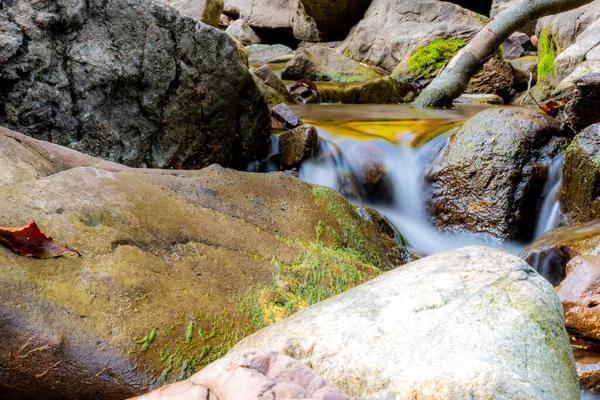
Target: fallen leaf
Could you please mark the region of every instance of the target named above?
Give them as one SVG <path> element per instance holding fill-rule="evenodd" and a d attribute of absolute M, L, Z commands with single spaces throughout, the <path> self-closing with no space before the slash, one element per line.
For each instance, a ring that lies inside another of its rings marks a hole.
<path fill-rule="evenodd" d="M 46 235 L 40 231 L 36 223 L 32 221 L 28 226 L 16 228 L 0 227 L 0 244 L 5 246 L 24 257 L 47 258 L 59 257 L 68 254 L 81 256 L 79 252 L 71 248 L 61 247 L 55 245 L 52 238 Z"/>

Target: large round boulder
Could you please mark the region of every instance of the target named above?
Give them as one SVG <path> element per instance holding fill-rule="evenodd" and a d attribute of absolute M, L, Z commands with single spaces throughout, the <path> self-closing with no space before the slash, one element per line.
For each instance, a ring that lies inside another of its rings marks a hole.
<path fill-rule="evenodd" d="M 265 156 L 269 134 L 269 118 L 268 109 L 248 70 L 240 61 L 236 44 L 228 35 L 160 3 L 141 0 L 116 0 L 108 2 L 101 0 L 19 1 L 0 10 L 0 30 L 7 45 L 0 47 L 0 77 L 2 96 L 0 103 L 0 124 L 34 137 L 63 145 L 97 156 L 134 166 L 196 168 L 215 163 L 244 169 L 248 162 Z"/>
<path fill-rule="evenodd" d="M 535 110 L 512 108 L 495 108 L 486 110 L 469 119 L 450 139 L 442 154 L 433 162 L 427 175 L 428 187 L 428 205 L 435 223 L 447 230 L 488 235 L 499 240 L 531 239 L 535 225 L 537 205 L 548 176 L 548 168 L 552 160 L 568 145 L 568 138 L 562 136 L 560 124 L 553 118 Z"/>
<path fill-rule="evenodd" d="M 72 247 L 82 255 L 50 259 L 27 259 L 0 245 L 0 393 L 11 398 L 76 399 L 88 398 L 123 399 L 184 378 L 225 354 L 242 337 L 293 313 L 413 259 L 406 249 L 396 241 L 397 233 L 377 212 L 363 207 L 354 207 L 332 189 L 311 186 L 288 174 L 249 174 L 215 166 L 194 171 L 135 169 L 100 160 L 0 128 L 0 224 L 11 227 L 25 226 L 33 219 L 58 245 Z"/>
<path fill-rule="evenodd" d="M 303 362 L 353 398 L 374 400 L 394 398 L 400 400 L 422 398 L 467 399 L 579 399 L 579 389 L 573 355 L 564 325 L 562 306 L 552 286 L 520 259 L 500 251 L 483 247 L 470 247 L 428 257 L 399 268 L 349 291 L 302 311 L 243 340 L 233 351 L 257 348 L 279 351 Z"/>

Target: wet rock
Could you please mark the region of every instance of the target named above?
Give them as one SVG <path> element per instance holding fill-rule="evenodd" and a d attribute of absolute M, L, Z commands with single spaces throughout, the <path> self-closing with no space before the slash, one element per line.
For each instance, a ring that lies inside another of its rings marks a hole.
<path fill-rule="evenodd" d="M 259 64 L 264 64 L 272 61 L 283 56 L 291 55 L 295 52 L 290 48 L 280 44 L 272 45 L 260 44 L 252 45 L 247 47 L 250 54 L 249 59 L 250 64 L 258 65 Z"/>
<path fill-rule="evenodd" d="M 504 100 L 499 96 L 495 94 L 464 94 L 459 97 L 452 102 L 456 105 L 479 105 L 483 104 L 500 105 L 504 105 Z"/>
<path fill-rule="evenodd" d="M 363 18 L 365 12 L 371 3 L 371 0 L 300 0 L 298 3 L 298 10 L 293 22 L 293 32 L 296 39 L 312 42 L 332 41 L 345 39 L 353 26 Z"/>
<path fill-rule="evenodd" d="M 239 343 L 232 351 L 259 348 L 283 352 L 309 365 L 350 396 L 371 399 L 410 399 L 433 396 L 448 399 L 481 398 L 524 398 L 579 399 L 579 389 L 573 356 L 563 322 L 562 307 L 553 287 L 520 259 L 495 249 L 480 247 L 469 247 L 427 257 L 379 277 L 344 294 L 309 308 L 279 323 L 262 330 Z"/>
<path fill-rule="evenodd" d="M 367 142 L 348 141 L 340 143 L 340 146 L 351 171 L 358 181 L 366 199 L 372 202 L 382 204 L 392 204 L 394 197 L 394 188 L 393 183 L 387 172 L 385 163 L 386 157 L 385 153 L 381 148 L 374 144 Z"/>
<path fill-rule="evenodd" d="M 223 12 L 224 6 L 224 0 L 158 0 L 173 7 L 183 14 L 194 18 L 202 22 L 215 27 L 219 25 L 221 13 Z"/>
<path fill-rule="evenodd" d="M 357 201 L 365 201 L 365 197 L 364 191 L 355 175 L 351 171 L 347 170 L 341 170 L 337 172 L 337 179 L 338 189 L 340 193 L 345 197 Z"/>
<path fill-rule="evenodd" d="M 140 0 L 90 1 L 75 0 L 60 8 L 55 1 L 44 0 L 35 2 L 23 2 L 0 13 L 0 30 L 11 45 L 0 47 L 0 79 L 2 83 L 2 109 L 0 123 L 34 137 L 78 149 L 89 154 L 134 166 L 199 168 L 214 163 L 243 169 L 249 161 L 265 156 L 269 135 L 268 109 L 248 70 L 240 61 L 237 47 L 229 36 L 159 3 Z"/>
<path fill-rule="evenodd" d="M 512 70 L 510 66 L 502 57 L 498 52 L 494 56 L 489 59 L 471 79 L 465 91 L 466 94 L 496 94 L 503 98 L 508 98 L 513 85 L 514 80 Z"/>
<path fill-rule="evenodd" d="M 361 82 L 380 78 L 386 74 L 378 70 L 369 67 L 345 56 L 338 54 L 333 50 L 322 46 L 317 45 L 310 47 L 305 47 L 299 48 L 294 57 L 282 72 L 282 79 L 296 80 L 303 79 L 308 79 L 314 81 L 351 82 Z"/>
<path fill-rule="evenodd" d="M 373 0 L 364 17 L 352 30 L 348 36 L 337 50 L 356 60 L 381 67 L 390 72 L 404 59 L 410 56 L 417 48 L 425 46 L 436 39 L 468 39 L 475 35 L 486 22 L 484 17 L 451 3 L 433 0 L 421 1 L 389 0 Z"/>
<path fill-rule="evenodd" d="M 575 87 L 572 98 L 567 104 L 565 108 L 566 121 L 575 131 L 579 131 L 587 127 L 600 121 L 600 72 L 586 75 L 574 81 Z"/>
<path fill-rule="evenodd" d="M 289 89 L 290 94 L 296 98 L 300 102 L 305 104 L 310 103 L 317 103 L 321 102 L 318 91 L 317 85 L 313 82 L 306 79 L 302 79 L 289 86 L 288 91 Z"/>
<path fill-rule="evenodd" d="M 573 258 L 577 256 L 599 254 L 600 250 L 600 222 L 596 221 L 591 221 L 586 223 L 570 226 L 566 226 L 555 229 L 547 233 L 523 250 L 519 255 L 521 257 L 554 285 L 558 285 L 566 276 L 566 265 Z"/>
<path fill-rule="evenodd" d="M 512 69 L 514 78 L 514 85 L 517 90 L 526 90 L 531 76 L 532 84 L 533 86 L 537 81 L 537 69 L 538 61 L 536 56 L 526 56 L 510 60 L 509 63 Z"/>
<path fill-rule="evenodd" d="M 563 305 L 565 317 L 565 325 L 569 333 L 585 340 L 597 341 L 600 340 L 600 310 L 598 307 L 600 304 L 600 257 L 596 256 L 579 256 L 570 260 L 566 267 L 567 275 L 565 280 L 560 283 L 557 293 Z"/>
<path fill-rule="evenodd" d="M 239 40 L 242 44 L 246 45 L 250 45 L 259 44 L 261 41 L 260 37 L 253 31 L 251 27 L 246 24 L 244 20 L 239 19 L 234 22 L 228 27 L 226 31 L 230 36 L 234 37 Z"/>
<path fill-rule="evenodd" d="M 271 396 L 280 400 L 290 400 L 302 398 L 329 400 L 351 400 L 344 394 L 311 369 L 290 357 L 275 352 L 260 350 L 247 350 L 237 353 L 231 354 L 211 364 L 185 381 L 162 387 L 148 394 L 136 398 L 136 400 L 165 400 L 179 398 L 184 398 L 188 400 L 211 400 L 209 396 L 215 399 L 254 400 Z"/>
<path fill-rule="evenodd" d="M 564 222 L 571 224 L 586 222 L 600 217 L 600 168 L 598 164 L 598 158 L 600 154 L 600 125 L 594 123 L 576 136 L 565 152 L 565 160 L 563 166 L 563 181 L 561 189 L 561 199 Z"/>
<path fill-rule="evenodd" d="M 281 155 L 281 167 L 285 169 L 297 168 L 303 161 L 313 157 L 318 148 L 319 137 L 315 127 L 307 124 L 304 124 L 292 130 L 284 133 L 279 136 L 279 151 Z"/>
<path fill-rule="evenodd" d="M 342 84 L 336 83 L 321 83 L 317 84 L 318 90 L 318 98 L 317 102 L 324 103 L 365 104 L 390 104 L 411 103 L 418 95 L 418 91 L 416 87 L 408 82 L 398 80 L 393 77 L 385 77 L 364 82 Z"/>
<path fill-rule="evenodd" d="M 533 234 L 537 205 L 547 178 L 549 163 L 568 145 L 568 139 L 562 136 L 560 124 L 553 118 L 537 111 L 513 108 L 496 108 L 483 111 L 470 119 L 452 136 L 442 154 L 431 166 L 427 174 L 429 189 L 427 202 L 434 222 L 443 229 L 487 235 L 500 240 L 530 239 Z"/>
<path fill-rule="evenodd" d="M 521 32 L 515 32 L 506 40 L 502 44 L 503 52 L 502 57 L 507 60 L 512 60 L 523 56 L 525 52 L 524 45 L 530 41 L 530 37 L 526 34 Z"/>
<path fill-rule="evenodd" d="M 83 256 L 34 261 L 0 247 L 0 393 L 10 398 L 59 399 L 103 398 L 108 400 L 128 398 L 184 378 L 221 356 L 240 338 L 315 302 L 336 294 L 413 258 L 378 221 L 364 219 L 356 208 L 331 189 L 314 187 L 284 173 L 264 174 L 243 173 L 215 166 L 195 171 L 134 169 L 98 159 L 0 128 L 0 219 L 3 225 L 21 226 L 33 220 L 58 242 L 76 248 Z M 336 275 L 335 283 L 311 278 Z"/>
<path fill-rule="evenodd" d="M 257 85 L 265 97 L 268 104 L 278 104 L 282 102 L 286 102 L 292 104 L 296 104 L 297 102 L 295 98 L 288 90 L 284 84 L 271 69 L 268 65 L 264 65 L 252 72 L 259 82 L 257 82 Z"/>
<path fill-rule="evenodd" d="M 280 103 L 272 108 L 271 113 L 272 117 L 274 118 L 284 126 L 288 129 L 293 129 L 303 124 L 302 120 L 284 103 Z"/>

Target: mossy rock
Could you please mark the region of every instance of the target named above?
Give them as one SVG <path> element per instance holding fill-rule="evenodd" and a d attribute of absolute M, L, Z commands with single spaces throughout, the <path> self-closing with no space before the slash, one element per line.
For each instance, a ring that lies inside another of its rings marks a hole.
<path fill-rule="evenodd" d="M 460 39 L 436 39 L 428 45 L 417 49 L 408 61 L 408 66 L 410 71 L 414 76 L 422 78 L 429 78 L 436 75 L 439 70 L 446 65 L 465 44 L 464 40 Z"/>
<path fill-rule="evenodd" d="M 238 172 L 214 166 L 198 171 L 163 171 L 125 168 L 0 128 L 0 223 L 6 226 L 22 226 L 33 220 L 60 245 L 69 245 L 81 252 L 81 256 L 42 260 L 21 257 L 0 246 L 0 368 L 0 392 L 19 398 L 69 399 L 84 398 L 123 399 L 185 377 L 225 353 L 241 338 L 306 306 L 354 286 L 412 259 L 394 230 L 375 211 L 353 206 L 333 190 L 312 186 L 284 173 L 256 174 Z"/>
<path fill-rule="evenodd" d="M 417 97 L 418 92 L 415 86 L 408 82 L 400 81 L 392 77 L 384 77 L 366 82 L 350 83 L 322 83 L 318 84 L 318 101 L 324 103 L 363 104 L 389 104 L 410 103 Z"/>

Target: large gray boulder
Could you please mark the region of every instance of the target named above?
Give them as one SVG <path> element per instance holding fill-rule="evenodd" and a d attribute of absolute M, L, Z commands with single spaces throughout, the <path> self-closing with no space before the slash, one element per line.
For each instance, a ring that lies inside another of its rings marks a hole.
<path fill-rule="evenodd" d="M 420 1 L 400 0 L 373 0 L 364 17 L 353 29 L 337 50 L 353 58 L 370 64 L 379 66 L 391 72 L 404 58 L 414 53 L 419 47 L 423 47 L 437 39 L 468 39 L 478 32 L 486 22 L 486 18 L 452 3 L 433 0 Z"/>
<path fill-rule="evenodd" d="M 427 176 L 429 186 L 428 203 L 434 223 L 447 230 L 483 234 L 502 240 L 522 239 L 530 241 L 535 226 L 536 208 L 543 189 L 551 162 L 568 145 L 568 138 L 562 136 L 560 124 L 553 118 L 538 111 L 506 107 L 486 110 L 469 119 L 450 139 L 441 156 L 432 164 Z"/>
<path fill-rule="evenodd" d="M 232 351 L 256 348 L 278 351 L 302 361 L 349 395 L 359 399 L 403 399 L 428 398 L 461 399 L 579 399 L 579 389 L 573 356 L 564 324 L 562 306 L 552 286 L 520 259 L 500 251 L 483 247 L 469 247 L 428 257 L 399 268 L 347 292 L 304 310 L 243 340 Z"/>
<path fill-rule="evenodd" d="M 68 146 L 92 155 L 131 165 L 196 168 L 214 163 L 243 169 L 250 160 L 264 157 L 269 133 L 268 109 L 248 70 L 240 61 L 236 44 L 228 35 L 159 3 L 140 0 L 116 0 L 108 2 L 100 0 L 26 0 L 0 10 L 0 79 L 2 86 L 0 105 L 0 124 L 37 138 Z"/>
<path fill-rule="evenodd" d="M 217 27 L 224 8 L 224 0 L 158 0 L 175 8 L 181 13 L 192 17 L 204 23 Z"/>

